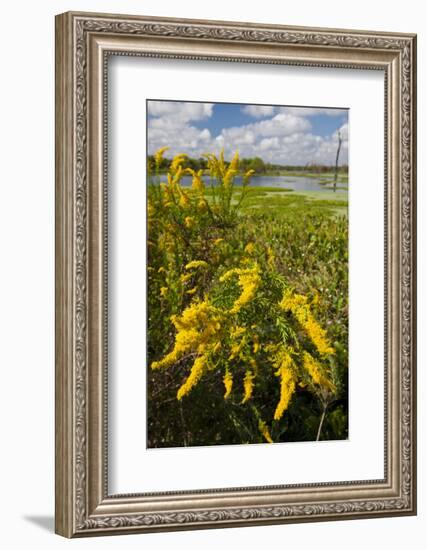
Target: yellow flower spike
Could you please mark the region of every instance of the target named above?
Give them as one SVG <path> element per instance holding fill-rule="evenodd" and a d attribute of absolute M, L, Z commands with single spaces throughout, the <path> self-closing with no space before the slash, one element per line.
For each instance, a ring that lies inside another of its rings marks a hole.
<path fill-rule="evenodd" d="M 281 358 L 281 363 L 277 372 L 276 371 L 276 376 L 280 377 L 280 399 L 274 414 L 274 419 L 279 421 L 287 409 L 291 399 L 295 391 L 295 376 L 290 367 L 292 363 L 292 360 L 288 352 L 284 351 Z"/>
<path fill-rule="evenodd" d="M 226 372 L 223 378 L 223 382 L 225 387 L 224 399 L 227 400 L 230 395 L 232 390 L 233 382 L 233 378 L 229 370 L 226 370 Z"/>
<path fill-rule="evenodd" d="M 221 276 L 219 280 L 223 282 L 236 275 L 238 276 L 238 283 L 242 290 L 241 294 L 234 303 L 229 313 L 237 313 L 240 309 L 251 301 L 252 301 L 261 283 L 260 269 L 258 265 L 254 263 L 254 266 L 250 268 L 235 268 L 228 271 Z"/>
<path fill-rule="evenodd" d="M 269 245 L 267 248 L 267 264 L 270 269 L 274 269 L 275 265 L 275 256 L 271 247 Z"/>
<path fill-rule="evenodd" d="M 171 163 L 170 170 L 172 174 L 175 174 L 180 168 L 182 171 L 182 165 L 185 160 L 188 156 L 187 154 L 177 154 L 173 159 Z"/>
<path fill-rule="evenodd" d="M 266 424 L 263 420 L 260 419 L 258 424 L 259 430 L 262 435 L 268 443 L 273 443 L 273 441 L 268 428 Z"/>
<path fill-rule="evenodd" d="M 171 148 L 169 146 L 165 146 L 165 147 L 160 148 L 155 154 L 154 156 L 157 169 L 158 169 L 163 158 L 164 153 Z"/>
<path fill-rule="evenodd" d="M 220 341 L 218 341 L 218 343 L 217 341 L 213 347 L 212 351 L 215 353 L 219 351 L 221 349 L 222 345 Z"/>
<path fill-rule="evenodd" d="M 327 333 L 314 318 L 310 310 L 307 297 L 299 294 L 294 294 L 291 290 L 287 289 L 284 294 L 280 303 L 279 302 L 279 307 L 285 311 L 293 312 L 292 313 L 299 323 L 304 329 L 311 340 L 321 355 L 329 355 L 335 353 L 327 337 Z"/>
<path fill-rule="evenodd" d="M 194 260 L 185 265 L 185 269 L 190 270 L 188 269 L 206 268 L 208 267 L 208 263 L 206 261 L 200 260 Z"/>
<path fill-rule="evenodd" d="M 303 365 L 305 369 L 309 374 L 315 384 L 317 384 L 326 388 L 332 392 L 337 391 L 333 383 L 329 381 L 322 371 L 320 364 L 307 352 L 303 352 Z"/>
<path fill-rule="evenodd" d="M 207 365 L 207 357 L 203 355 L 196 358 L 193 365 L 189 375 L 185 382 L 179 389 L 177 393 L 177 399 L 180 400 L 190 392 L 198 383 L 202 377 L 206 369 Z"/>
<path fill-rule="evenodd" d="M 254 387 L 254 383 L 253 381 L 255 377 L 253 373 L 250 370 L 246 371 L 243 384 L 244 384 L 244 396 L 242 401 L 240 402 L 243 404 L 247 402 L 252 396 L 253 391 Z"/>
<path fill-rule="evenodd" d="M 184 221 L 184 225 L 188 228 L 192 228 L 194 225 L 194 218 L 189 216 L 187 216 Z"/>
<path fill-rule="evenodd" d="M 167 295 L 168 291 L 168 287 L 161 287 L 160 290 L 160 295 L 161 297 L 165 297 Z"/>
<path fill-rule="evenodd" d="M 236 151 L 231 161 L 229 166 L 229 170 L 237 171 L 239 166 L 240 159 L 238 151 Z"/>
<path fill-rule="evenodd" d="M 244 174 L 243 179 L 243 185 L 245 186 L 249 184 L 250 179 L 255 173 L 256 172 L 252 169 L 250 169 Z"/>
<path fill-rule="evenodd" d="M 198 172 L 192 171 L 192 177 L 193 175 L 192 182 L 192 189 L 197 192 L 199 193 L 203 193 L 205 188 L 205 185 L 202 179 L 203 171 L 204 170 L 199 170 Z"/>
<path fill-rule="evenodd" d="M 224 176 L 226 167 L 225 169 L 224 152 L 224 148 L 222 148 L 219 155 L 218 164 L 219 172 L 218 176 Z"/>
<path fill-rule="evenodd" d="M 197 287 L 195 287 L 191 289 L 186 291 L 186 294 L 190 295 L 194 295 L 196 293 L 197 289 Z"/>
<path fill-rule="evenodd" d="M 180 205 L 183 209 L 184 208 L 188 206 L 190 202 L 188 197 L 185 193 L 181 194 L 179 202 L 179 207 Z"/>
<path fill-rule="evenodd" d="M 228 188 L 231 184 L 235 176 L 236 176 L 238 172 L 239 171 L 235 170 L 228 169 L 225 174 L 223 178 L 223 183 L 224 187 Z"/>
<path fill-rule="evenodd" d="M 230 334 L 232 338 L 236 338 L 240 336 L 246 332 L 246 328 L 242 326 L 240 326 L 236 325 L 238 326 L 233 326 L 231 329 Z"/>
<path fill-rule="evenodd" d="M 213 343 L 218 341 L 217 319 L 219 312 L 206 301 L 195 301 L 184 310 L 180 316 L 172 315 L 170 319 L 177 331 L 174 346 L 171 352 L 166 355 L 162 359 L 151 364 L 151 369 L 164 368 L 168 368 L 174 364 L 185 355 L 191 352 L 196 352 L 200 353 L 200 350 L 205 349 Z"/>
<path fill-rule="evenodd" d="M 246 246 L 244 250 L 249 254 L 253 254 L 253 253 L 255 250 L 255 246 L 253 242 L 249 242 Z"/>
<path fill-rule="evenodd" d="M 184 274 L 180 276 L 180 279 L 182 283 L 184 283 L 191 279 L 193 275 L 193 273 L 187 273 L 189 274 Z"/>

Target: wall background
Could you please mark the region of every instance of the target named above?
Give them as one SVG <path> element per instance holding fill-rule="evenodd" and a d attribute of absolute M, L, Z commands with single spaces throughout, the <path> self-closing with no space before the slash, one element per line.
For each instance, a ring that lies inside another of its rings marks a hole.
<path fill-rule="evenodd" d="M 0 458 L 0 514 L 2 526 L 0 540 L 4 548 L 65 548 L 139 548 L 145 546 L 153 550 L 172 545 L 176 548 L 213 548 L 243 545 L 249 550 L 268 545 L 307 548 L 314 546 L 330 550 L 380 546 L 386 549 L 421 548 L 422 535 L 427 529 L 426 500 L 427 489 L 424 469 L 426 437 L 425 424 L 427 410 L 423 396 L 426 389 L 426 377 L 423 370 L 426 348 L 424 339 L 426 296 L 421 283 L 425 275 L 425 224 L 423 213 L 427 206 L 424 188 L 425 168 L 421 154 L 425 147 L 427 120 L 422 98 L 426 83 L 422 2 L 407 0 L 404 4 L 382 0 L 374 3 L 362 0 L 356 2 L 301 0 L 296 3 L 282 3 L 272 0 L 255 3 L 220 0 L 206 4 L 195 0 L 131 1 L 91 0 L 70 2 L 46 0 L 42 3 L 15 0 L 2 7 L 0 111 L 1 188 L 0 203 L 0 351 L 2 376 L 0 386 L 1 451 Z M 68 541 L 53 535 L 54 455 L 54 144 L 54 14 L 74 10 L 274 23 L 297 25 L 369 29 L 418 33 L 418 66 L 419 220 L 418 236 L 419 252 L 419 365 L 418 370 L 419 406 L 419 512 L 417 517 L 172 533 L 141 536 L 109 537 Z"/>

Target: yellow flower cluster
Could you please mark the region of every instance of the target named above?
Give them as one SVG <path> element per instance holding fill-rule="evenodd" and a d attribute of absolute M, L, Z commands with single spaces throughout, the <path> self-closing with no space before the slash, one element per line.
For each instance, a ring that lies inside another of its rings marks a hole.
<path fill-rule="evenodd" d="M 186 264 L 185 268 L 186 270 L 193 269 L 202 268 L 206 268 L 208 267 L 208 263 L 206 261 L 200 260 L 194 260 Z"/>
<path fill-rule="evenodd" d="M 249 181 L 253 174 L 255 174 L 255 170 L 251 169 L 250 168 L 243 176 L 243 184 L 244 186 L 248 185 Z"/>
<path fill-rule="evenodd" d="M 192 367 L 190 374 L 184 383 L 179 389 L 177 393 L 177 399 L 180 400 L 192 390 L 195 385 L 199 382 L 203 375 L 206 369 L 207 363 L 207 356 L 203 355 L 196 358 Z"/>
<path fill-rule="evenodd" d="M 276 347 L 277 351 L 275 356 L 274 365 L 277 369 L 276 374 L 280 379 L 280 399 L 274 414 L 274 419 L 279 421 L 287 409 L 291 399 L 295 391 L 296 383 L 296 377 L 293 368 L 293 361 L 289 350 L 283 347 Z"/>
<path fill-rule="evenodd" d="M 246 246 L 245 248 L 245 252 L 252 255 L 255 250 L 255 246 L 253 242 L 249 242 Z"/>
<path fill-rule="evenodd" d="M 265 422 L 261 419 L 260 418 L 258 426 L 261 433 L 265 439 L 268 443 L 273 443 L 273 441 L 268 428 Z"/>
<path fill-rule="evenodd" d="M 231 374 L 228 369 L 227 369 L 223 378 L 223 382 L 225 387 L 225 390 L 224 399 L 227 399 L 230 395 L 232 390 L 233 384 L 233 378 Z"/>
<path fill-rule="evenodd" d="M 224 158 L 224 150 L 222 149 L 218 158 L 213 154 L 209 154 L 205 155 L 207 159 L 208 169 L 211 176 L 220 180 L 225 188 L 230 188 L 235 176 L 238 174 L 240 160 L 238 152 L 235 153 L 227 168 Z M 251 174 L 248 174 L 247 180 L 249 179 Z"/>
<path fill-rule="evenodd" d="M 194 225 L 194 218 L 189 216 L 187 216 L 186 218 L 185 216 L 184 224 L 187 228 L 191 229 Z"/>
<path fill-rule="evenodd" d="M 182 165 L 187 157 L 189 156 L 185 154 L 177 154 L 173 159 L 170 166 L 170 170 L 172 174 L 177 174 L 179 170 L 182 170 Z"/>
<path fill-rule="evenodd" d="M 254 299 L 257 290 L 261 283 L 260 269 L 257 263 L 252 266 L 254 267 L 246 268 L 234 268 L 228 271 L 219 278 L 221 282 L 228 280 L 236 274 L 238 277 L 238 283 L 242 290 L 241 294 L 234 303 L 229 313 L 235 313 L 239 312 L 241 308 Z"/>
<path fill-rule="evenodd" d="M 252 397 L 254 386 L 254 379 L 255 377 L 253 373 L 249 370 L 247 370 L 245 374 L 243 385 L 244 385 L 244 396 L 242 401 L 240 402 L 243 404 L 247 402 Z"/>
<path fill-rule="evenodd" d="M 223 183 L 224 187 L 228 188 L 230 186 L 238 172 L 239 160 L 239 156 L 237 152 L 236 152 L 228 167 L 223 176 Z"/>
<path fill-rule="evenodd" d="M 322 368 L 318 362 L 314 359 L 310 353 L 303 351 L 303 365 L 304 367 L 310 375 L 314 383 L 320 385 L 329 389 L 330 391 L 335 392 L 336 388 L 328 379 L 324 374 Z"/>
<path fill-rule="evenodd" d="M 166 146 L 161 148 L 154 154 L 156 155 L 154 155 L 156 166 L 158 169 L 159 167 L 164 154 L 170 147 Z"/>
<path fill-rule="evenodd" d="M 267 264 L 270 269 L 274 269 L 275 267 L 275 256 L 273 251 L 271 247 L 269 245 L 267 248 Z"/>
<path fill-rule="evenodd" d="M 151 364 L 151 368 L 154 369 L 170 367 L 185 355 L 189 353 L 204 354 L 212 344 L 216 343 L 216 336 L 221 328 L 220 317 L 217 310 L 210 305 L 207 301 L 196 301 L 183 311 L 181 316 L 172 315 L 171 319 L 177 331 L 174 346 L 171 352 L 166 355 L 159 361 L 155 361 Z"/>
<path fill-rule="evenodd" d="M 185 169 L 192 177 L 192 189 L 197 192 L 199 193 L 203 193 L 205 188 L 205 185 L 202 179 L 203 174 L 203 170 L 202 169 L 198 171 L 197 172 L 190 168 Z"/>
<path fill-rule="evenodd" d="M 282 310 L 291 312 L 302 326 L 321 355 L 326 355 L 335 353 L 328 339 L 325 331 L 314 318 L 311 312 L 307 297 L 293 292 L 287 288 L 279 305 Z"/>

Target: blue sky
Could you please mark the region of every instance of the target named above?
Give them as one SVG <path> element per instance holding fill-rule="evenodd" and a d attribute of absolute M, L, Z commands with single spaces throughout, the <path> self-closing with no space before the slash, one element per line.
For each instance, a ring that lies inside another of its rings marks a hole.
<path fill-rule="evenodd" d="M 159 148 L 168 145 L 170 149 L 168 156 L 184 152 L 196 157 L 210 151 L 218 153 L 224 147 L 226 157 L 230 157 L 237 149 L 241 157 L 260 156 L 266 162 L 303 165 L 311 163 L 334 164 L 339 130 L 344 140 L 339 164 L 348 163 L 348 111 L 344 109 L 235 104 L 162 101 L 148 100 L 147 104 L 148 124 L 148 152 L 151 154 Z"/>

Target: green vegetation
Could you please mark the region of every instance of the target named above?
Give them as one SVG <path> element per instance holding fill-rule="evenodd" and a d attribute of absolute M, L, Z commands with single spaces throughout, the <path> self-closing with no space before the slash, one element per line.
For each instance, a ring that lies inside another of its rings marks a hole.
<path fill-rule="evenodd" d="M 348 338 L 348 255 L 347 192 L 318 191 L 301 193 L 274 187 L 252 187 L 250 181 L 253 171 L 235 155 L 231 163 L 211 155 L 204 159 L 205 167 L 196 171 L 183 154 L 167 162 L 168 174 L 162 175 L 164 149 L 151 159 L 148 196 L 149 233 L 148 238 L 148 447 L 304 441 L 320 439 L 346 439 L 348 435 L 347 362 Z M 180 186 L 184 174 L 192 175 L 192 188 Z M 243 175 L 244 186 L 234 186 L 234 179 Z M 210 179 L 216 177 L 217 185 L 209 186 Z"/>

